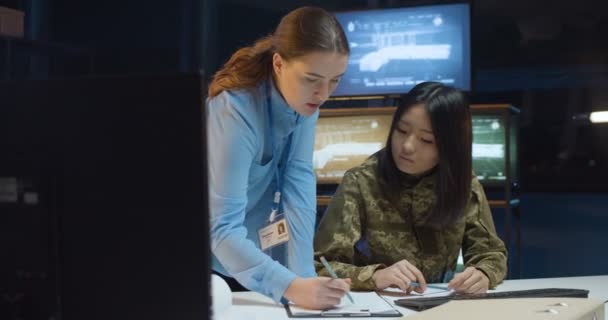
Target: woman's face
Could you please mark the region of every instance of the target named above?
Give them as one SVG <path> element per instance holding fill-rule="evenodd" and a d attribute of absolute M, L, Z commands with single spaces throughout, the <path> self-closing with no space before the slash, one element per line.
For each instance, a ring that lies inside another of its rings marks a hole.
<path fill-rule="evenodd" d="M 333 92 L 337 86 L 341 77 L 345 71 L 347 64 L 348 56 L 343 54 L 331 52 L 324 52 L 318 51 L 288 61 L 283 59 L 279 54 L 275 53 L 273 57 L 273 68 L 276 79 L 276 84 L 283 97 L 292 109 L 302 116 L 309 116 L 315 113 Z"/>
<path fill-rule="evenodd" d="M 391 149 L 394 161 L 398 169 L 402 172 L 412 175 L 420 175 L 434 168 L 439 163 L 439 158 L 432 126 L 428 113 L 422 104 L 418 104 L 409 108 L 402 116 L 395 129 L 392 133 Z"/>

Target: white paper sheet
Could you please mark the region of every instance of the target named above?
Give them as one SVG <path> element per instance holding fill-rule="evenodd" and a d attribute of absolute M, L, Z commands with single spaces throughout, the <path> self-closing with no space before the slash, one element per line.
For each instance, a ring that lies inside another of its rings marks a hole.
<path fill-rule="evenodd" d="M 351 295 L 355 303 L 354 304 L 346 297 L 344 297 L 339 305 L 335 308 L 327 310 L 314 310 L 302 308 L 292 305 L 288 306 L 294 316 L 301 316 L 308 315 L 312 316 L 316 315 L 327 316 L 333 316 L 345 314 L 353 316 L 361 316 L 377 314 L 390 314 L 399 315 L 399 312 L 386 300 L 375 292 L 350 292 Z"/>

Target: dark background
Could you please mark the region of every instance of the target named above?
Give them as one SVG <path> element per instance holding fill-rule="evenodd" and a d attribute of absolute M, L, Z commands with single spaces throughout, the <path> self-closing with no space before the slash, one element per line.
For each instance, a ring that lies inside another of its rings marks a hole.
<path fill-rule="evenodd" d="M 509 103 L 520 109 L 519 149 L 522 250 L 520 277 L 527 278 L 608 274 L 608 258 L 605 247 L 608 241 L 608 124 L 589 124 L 571 120 L 574 115 L 608 109 L 608 4 L 602 0 L 480 0 L 473 2 L 472 16 L 473 90 L 470 94 L 473 103 Z M 284 14 L 301 5 L 316 5 L 332 11 L 395 7 L 428 3 L 419 1 L 361 0 L 346 1 L 218 0 L 121 0 L 0 0 L 0 5 L 26 12 L 25 41 L 13 43 L 11 65 L 0 59 L 0 76 L 1 80 L 67 78 L 84 75 L 203 71 L 210 75 L 224 63 L 234 50 L 270 33 Z M 23 261 L 14 272 L 17 286 L 33 293 L 47 277 L 44 253 L 48 248 L 44 213 L 23 204 L 23 214 L 12 216 L 5 207 L 0 206 L 0 245 L 17 243 L 17 257 Z M 29 226 L 23 232 L 10 227 L 16 223 Z M 0 41 L 0 57 L 4 57 L 7 41 Z M 502 228 L 502 215 L 495 215 L 498 229 Z M 37 181 L 25 181 L 26 185 L 35 186 Z"/>

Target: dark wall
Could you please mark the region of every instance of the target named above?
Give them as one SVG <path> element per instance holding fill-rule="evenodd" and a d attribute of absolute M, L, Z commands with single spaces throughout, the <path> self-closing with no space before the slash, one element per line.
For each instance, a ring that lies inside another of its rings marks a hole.
<path fill-rule="evenodd" d="M 608 193 L 551 193 L 529 192 L 522 195 L 522 244 L 523 254 L 521 264 L 523 278 L 537 278 L 594 275 L 604 275 L 608 269 L 608 259 L 605 254 L 608 237 L 606 230 L 608 226 Z"/>
<path fill-rule="evenodd" d="M 143 72 L 178 70 L 180 57 L 181 7 L 182 1 L 120 1 L 114 0 L 93 2 L 87 1 L 61 0 L 54 0 L 50 13 L 52 36 L 53 41 L 86 47 L 95 50 L 96 71 L 100 73 Z"/>
<path fill-rule="evenodd" d="M 201 50 L 203 39 L 203 30 L 207 26 L 202 21 L 212 14 L 205 5 L 209 2 L 196 0 L 120 1 L 115 0 L 101 1 L 49 0 L 23 0 L 11 3 L 10 7 L 25 11 L 25 39 L 34 41 L 13 41 L 14 52 L 10 75 L 12 79 L 52 78 L 90 74 L 144 73 L 151 72 L 195 72 L 201 70 L 205 53 Z M 91 62 L 91 68 L 88 63 L 83 66 L 74 64 L 74 56 Z M 4 50 L 0 47 L 0 57 L 4 57 Z M 78 54 L 73 51 L 83 52 Z"/>

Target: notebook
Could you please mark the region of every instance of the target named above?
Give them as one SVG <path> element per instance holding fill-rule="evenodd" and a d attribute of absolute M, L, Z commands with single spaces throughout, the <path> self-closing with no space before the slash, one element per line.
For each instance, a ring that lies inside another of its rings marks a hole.
<path fill-rule="evenodd" d="M 308 318 L 325 317 L 400 317 L 403 315 L 397 310 L 386 300 L 375 292 L 349 292 L 354 299 L 354 304 L 344 297 L 340 304 L 335 308 L 324 310 L 313 310 L 298 307 L 292 304 L 284 304 L 289 317 L 294 318 L 304 317 Z"/>

